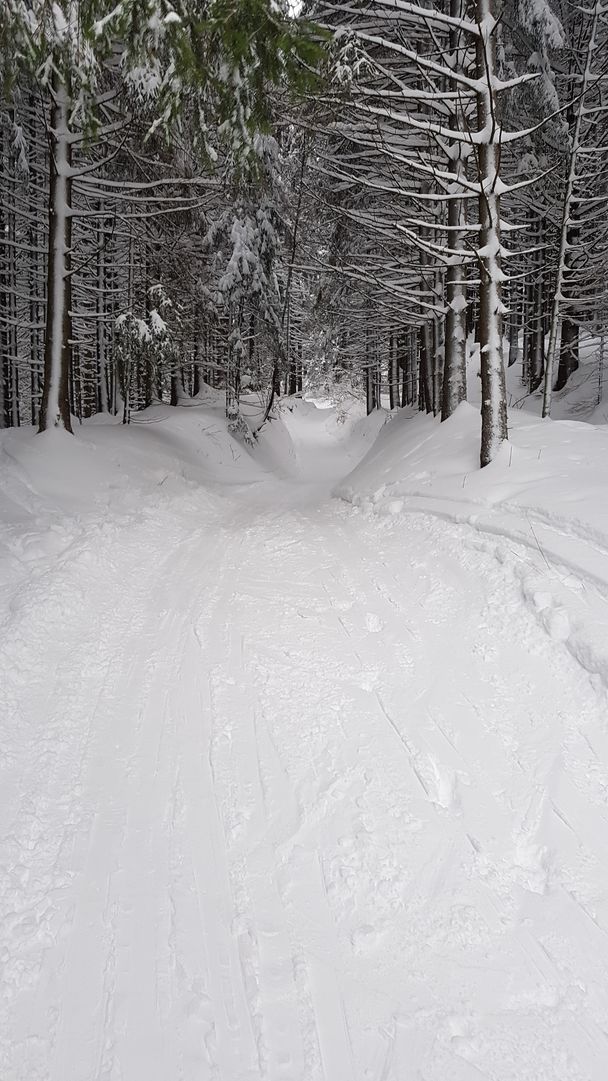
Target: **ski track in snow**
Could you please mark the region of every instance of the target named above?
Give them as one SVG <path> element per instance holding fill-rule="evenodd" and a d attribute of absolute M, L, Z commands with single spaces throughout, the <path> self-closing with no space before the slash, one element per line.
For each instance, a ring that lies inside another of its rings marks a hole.
<path fill-rule="evenodd" d="M 327 484 L 269 481 L 224 499 L 220 521 L 199 523 L 194 495 L 181 507 L 176 499 L 97 537 L 91 560 L 86 535 L 41 578 L 8 625 L 0 669 L 4 705 L 15 717 L 1 750 L 7 778 L 0 791 L 0 1080 L 9 1081 L 480 1081 L 605 1081 L 608 1052 L 608 805 L 606 701 L 562 644 L 550 638 L 523 603 L 518 581 L 469 528 L 423 514 L 373 519 L 327 497 Z"/>

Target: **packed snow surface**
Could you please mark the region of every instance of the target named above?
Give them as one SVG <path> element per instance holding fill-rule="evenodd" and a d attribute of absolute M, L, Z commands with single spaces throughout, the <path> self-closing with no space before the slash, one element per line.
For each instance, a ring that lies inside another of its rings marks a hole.
<path fill-rule="evenodd" d="M 151 408 L 127 428 L 105 421 L 68 436 L 8 432 L 2 436 L 0 842 L 0 1081 L 606 1081 L 608 1056 L 608 716 L 604 633 L 608 590 L 607 435 L 591 426 L 521 421 L 495 465 L 476 473 L 478 416 L 465 406 L 448 424 L 357 416 L 293 400 L 251 451 L 231 437 L 211 397 L 192 408 Z"/>

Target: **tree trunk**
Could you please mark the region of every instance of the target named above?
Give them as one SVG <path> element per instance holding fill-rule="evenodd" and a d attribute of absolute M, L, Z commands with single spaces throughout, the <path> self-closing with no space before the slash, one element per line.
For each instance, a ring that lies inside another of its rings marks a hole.
<path fill-rule="evenodd" d="M 395 374 L 394 341 L 393 335 L 390 335 L 389 340 L 389 344 L 387 368 L 387 374 L 389 389 L 389 407 L 391 411 L 395 408 L 395 390 L 394 386 Z"/>
<path fill-rule="evenodd" d="M 442 396 L 441 421 L 447 420 L 467 395 L 466 373 L 467 303 L 466 266 L 462 256 L 448 266 L 446 276 L 446 294 L 447 310 L 445 322 L 445 351 Z M 462 199 L 453 198 L 448 201 L 448 240 L 450 248 L 460 253 L 464 248 L 465 205 Z M 453 145 L 449 163 L 450 171 L 454 173 L 455 185 L 466 178 L 466 163 L 460 142 Z M 450 32 L 450 53 L 456 58 L 462 37 L 460 30 L 454 27 Z M 462 18 L 465 13 L 465 0 L 450 0 L 450 15 L 454 18 Z M 453 120 L 458 121 L 457 108 L 455 108 Z"/>
<path fill-rule="evenodd" d="M 544 375 L 545 361 L 545 343 L 544 320 L 544 284 L 542 276 L 542 267 L 539 266 L 536 287 L 536 310 L 535 315 L 536 319 L 535 328 L 535 369 L 538 373 L 538 380 L 539 386 L 542 381 Z"/>
<path fill-rule="evenodd" d="M 376 406 L 374 373 L 372 368 L 369 364 L 365 369 L 366 402 L 366 411 L 369 416 Z"/>
<path fill-rule="evenodd" d="M 415 328 L 411 328 L 409 335 L 408 368 L 408 404 L 414 405 L 417 397 L 417 383 L 419 376 L 419 365 L 418 361 L 419 341 L 419 335 Z"/>
<path fill-rule="evenodd" d="M 441 410 L 445 342 L 443 321 L 437 316 L 434 317 L 431 331 L 432 353 L 432 407 L 434 416 L 440 415 Z"/>
<path fill-rule="evenodd" d="M 70 274 L 71 254 L 71 144 L 68 124 L 70 103 L 68 92 L 55 73 L 52 82 L 52 103 L 50 121 L 51 155 L 50 162 L 48 267 L 47 307 L 45 333 L 43 392 L 39 425 L 39 432 L 55 427 L 61 427 L 71 433 L 71 422 L 69 404 L 69 380 L 71 361 L 71 282 Z"/>
<path fill-rule="evenodd" d="M 301 393 L 303 389 L 303 376 L 302 353 L 302 342 L 301 337 L 297 347 L 297 365 L 296 388 L 296 392 Z"/>
<path fill-rule="evenodd" d="M 573 128 L 571 106 L 568 117 L 570 132 L 569 138 L 570 146 L 568 169 L 563 202 L 557 270 L 554 298 L 552 307 L 546 365 L 542 416 L 550 416 L 552 400 L 554 369 L 554 360 L 557 342 L 558 326 L 560 319 L 560 307 L 563 301 L 564 278 L 568 261 L 568 251 L 573 239 L 573 229 L 572 220 L 574 208 L 578 161 L 581 150 L 581 136 L 587 89 L 593 77 L 592 67 L 597 45 L 596 39 L 600 20 L 604 14 L 603 7 L 599 0 L 595 0 L 590 32 L 587 44 L 585 65 L 581 83 L 577 89 L 577 112 Z M 568 344 L 568 353 L 563 361 L 566 365 L 573 360 Z M 567 330 L 567 342 L 571 331 Z M 562 344 L 564 339 L 562 325 Z"/>
<path fill-rule="evenodd" d="M 445 353 L 441 421 L 448 419 L 462 401 L 466 400 L 467 393 L 466 378 L 466 342 L 467 296 L 466 277 L 462 263 L 455 263 L 448 267 L 446 278 L 446 290 L 447 308 L 445 334 Z M 460 201 L 451 200 L 448 207 L 448 224 L 460 224 Z M 452 241 L 450 232 L 450 243 L 455 246 L 458 240 Z"/>
<path fill-rule="evenodd" d="M 509 342 L 508 367 L 513 366 L 517 361 L 519 353 L 519 324 L 518 319 L 519 313 L 516 286 L 511 282 L 509 294 L 509 305 L 510 309 L 509 322 Z"/>
<path fill-rule="evenodd" d="M 171 373 L 170 382 L 170 402 L 171 406 L 177 406 L 180 400 L 184 395 L 184 390 L 181 372 Z"/>
<path fill-rule="evenodd" d="M 395 341 L 396 347 L 396 363 L 397 399 L 402 409 L 407 403 L 408 379 L 408 359 L 406 345 L 407 338 L 402 335 L 396 337 Z"/>
<path fill-rule="evenodd" d="M 536 275 L 530 294 L 532 303 L 531 318 L 531 325 L 528 336 L 528 359 L 527 366 L 530 394 L 534 393 L 542 383 L 544 372 L 544 340 L 542 310 L 542 293 L 540 283 Z"/>
<path fill-rule="evenodd" d="M 109 243 L 110 235 L 105 222 L 101 221 L 98 227 L 97 238 L 99 248 L 98 252 L 97 275 L 97 339 L 96 343 L 97 349 L 98 407 L 101 413 L 109 413 L 109 402 L 107 372 L 105 312 L 104 300 L 107 287 L 106 260 L 106 244 Z M 97 208 L 102 208 L 99 202 Z"/>
<path fill-rule="evenodd" d="M 497 190 L 499 178 L 500 130 L 496 113 L 495 82 L 497 78 L 496 45 L 496 0 L 476 0 L 476 21 L 480 31 L 476 47 L 478 88 L 477 95 L 478 131 L 488 133 L 479 145 L 479 184 L 480 248 L 478 253 L 480 270 L 479 303 L 479 334 L 482 396 L 481 411 L 482 422 L 480 464 L 485 467 L 495 457 L 501 445 L 508 438 L 505 375 L 502 351 L 502 309 L 500 291 L 501 278 L 500 201 Z"/>
<path fill-rule="evenodd" d="M 7 426 L 18 427 L 20 422 L 19 403 L 19 381 L 18 376 L 19 344 L 18 321 L 19 317 L 17 295 L 18 287 L 16 251 L 17 236 L 16 231 L 16 184 L 14 183 L 12 192 L 13 200 L 12 211 L 8 216 L 7 238 L 9 243 L 6 260 L 7 276 L 8 321 L 7 334 L 7 377 L 5 385 L 5 413 Z M 15 168 L 10 156 L 9 161 L 9 168 Z"/>
<path fill-rule="evenodd" d="M 420 327 L 419 335 L 420 339 L 420 409 L 429 413 L 433 412 L 432 376 L 431 367 L 431 329 L 428 323 L 426 323 Z"/>
<path fill-rule="evenodd" d="M 578 325 L 565 315 L 562 320 L 558 375 L 555 390 L 562 390 L 569 378 L 579 366 L 579 330 Z"/>
<path fill-rule="evenodd" d="M 296 358 L 295 354 L 291 353 L 289 360 L 289 367 L 287 383 L 288 384 L 287 393 L 290 395 L 295 395 L 297 391 L 297 381 Z"/>

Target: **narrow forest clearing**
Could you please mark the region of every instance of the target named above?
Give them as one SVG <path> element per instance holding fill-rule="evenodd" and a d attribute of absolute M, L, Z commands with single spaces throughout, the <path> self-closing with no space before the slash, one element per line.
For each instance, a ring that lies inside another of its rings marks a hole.
<path fill-rule="evenodd" d="M 497 547 L 471 522 L 439 518 L 401 492 L 367 500 L 344 478 L 373 443 L 380 421 L 337 424 L 334 413 L 295 403 L 249 456 L 204 409 L 150 410 L 128 431 L 112 424 L 87 426 L 79 457 L 62 433 L 5 435 L 3 449 L 2 615 L 0 845 L 0 1078 L 4 1081 L 544 1081 L 604 1081 L 608 1048 L 608 740 L 605 684 L 565 646 L 564 619 L 539 619 L 550 605 L 539 587 L 528 604 L 514 561 L 537 575 L 542 556 L 512 538 Z M 330 496 L 335 484 L 356 504 Z"/>

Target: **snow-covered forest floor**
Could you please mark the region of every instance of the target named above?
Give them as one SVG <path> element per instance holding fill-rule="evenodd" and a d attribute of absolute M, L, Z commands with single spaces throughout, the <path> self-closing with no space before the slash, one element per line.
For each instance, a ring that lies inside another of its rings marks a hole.
<path fill-rule="evenodd" d="M 97 419 L 70 435 L 2 432 L 0 847 L 0 1078 L 4 1081 L 504 1081 L 605 1081 L 608 1033 L 608 431 L 602 428 L 514 413 L 510 442 L 492 465 L 478 472 L 478 414 L 465 404 L 441 427 L 424 418 L 347 415 L 291 399 L 251 452 L 229 435 L 212 396 L 192 408 L 149 408 L 129 427 Z"/>

